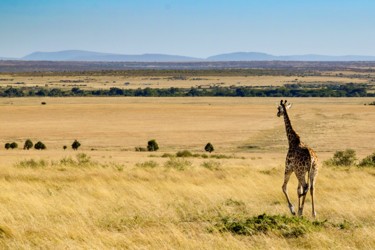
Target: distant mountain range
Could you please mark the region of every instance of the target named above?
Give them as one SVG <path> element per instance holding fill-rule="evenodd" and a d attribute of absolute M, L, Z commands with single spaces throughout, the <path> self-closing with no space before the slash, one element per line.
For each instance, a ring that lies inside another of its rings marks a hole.
<path fill-rule="evenodd" d="M 21 58 L 21 60 L 54 61 L 111 61 L 118 62 L 122 61 L 127 62 L 178 62 L 199 61 L 203 59 L 175 55 L 157 54 L 128 55 L 107 53 L 93 52 L 89 51 L 75 50 L 65 50 L 67 51 L 51 52 L 35 52 Z"/>
<path fill-rule="evenodd" d="M 256 52 L 239 52 L 215 55 L 207 58 L 199 58 L 175 55 L 159 54 L 152 54 L 130 55 L 106 53 L 78 50 L 64 50 L 66 51 L 52 52 L 35 52 L 21 58 L 4 58 L 0 57 L 0 60 L 14 60 L 37 61 L 87 61 L 92 62 L 96 61 L 107 62 L 185 62 L 224 61 L 375 61 L 375 56 L 348 55 L 344 56 L 332 56 L 311 54 L 301 55 L 293 55 L 277 56 L 269 54 Z"/>
<path fill-rule="evenodd" d="M 0 57 L 0 60 L 20 60 L 18 58 L 14 58 L 4 57 Z"/>
<path fill-rule="evenodd" d="M 313 54 L 299 55 L 295 55 L 277 56 L 264 53 L 254 52 L 237 52 L 235 53 L 221 54 L 213 56 L 206 58 L 207 61 L 375 61 L 375 56 L 362 56 L 358 55 L 336 56 L 319 55 Z"/>

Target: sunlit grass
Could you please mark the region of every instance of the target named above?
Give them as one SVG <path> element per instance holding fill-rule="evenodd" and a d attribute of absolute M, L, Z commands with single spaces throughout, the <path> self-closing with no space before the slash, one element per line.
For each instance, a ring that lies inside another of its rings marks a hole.
<path fill-rule="evenodd" d="M 188 162 L 180 158 L 166 159 L 164 164 L 151 161 L 144 161 L 136 165 L 122 166 L 121 171 L 97 162 L 86 155 L 54 161 L 65 166 L 64 171 L 47 161 L 47 165 L 43 167 L 36 167 L 42 160 L 27 160 L 22 164 L 31 164 L 30 168 L 17 165 L 0 168 L 1 207 L 0 232 L 0 248 L 94 248 L 189 248 L 212 249 L 271 248 L 276 245 L 280 248 L 334 248 L 339 247 L 366 248 L 375 246 L 375 232 L 373 216 L 375 209 L 369 201 L 374 199 L 374 171 L 370 169 L 357 169 L 342 170 L 332 168 L 322 169 L 318 179 L 316 191 L 316 207 L 318 214 L 316 221 L 311 217 L 310 200 L 309 194 L 306 203 L 304 219 L 291 217 L 281 190 L 283 166 L 229 164 L 232 158 L 221 164 L 203 159 L 199 162 Z M 295 180 L 291 180 L 289 190 L 294 204 L 297 199 L 294 191 L 296 186 Z M 79 165 L 80 160 L 91 166 Z"/>

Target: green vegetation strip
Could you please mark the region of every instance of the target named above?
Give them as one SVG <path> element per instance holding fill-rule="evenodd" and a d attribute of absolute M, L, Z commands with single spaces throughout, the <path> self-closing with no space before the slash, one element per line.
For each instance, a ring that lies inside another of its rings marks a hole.
<path fill-rule="evenodd" d="M 57 97 L 86 96 L 127 96 L 150 97 L 192 97 L 196 96 L 219 97 L 229 96 L 230 97 L 375 97 L 375 93 L 369 92 L 371 86 L 364 84 L 357 84 L 350 83 L 346 84 L 323 84 L 309 85 L 291 84 L 278 87 L 269 86 L 259 87 L 242 86 L 238 87 L 234 86 L 225 87 L 219 86 L 212 86 L 208 88 L 199 87 L 185 88 L 177 88 L 173 87 L 164 89 L 156 88 L 148 88 L 129 89 L 113 87 L 109 89 L 86 90 L 75 87 L 68 89 L 55 88 L 33 87 L 23 87 L 15 88 L 11 87 L 5 88 L 0 88 L 0 97 L 31 97 L 35 96 L 44 97 L 42 96 Z"/>
<path fill-rule="evenodd" d="M 323 221 L 310 221 L 302 217 L 289 217 L 281 215 L 272 215 L 262 214 L 262 215 L 246 218 L 221 217 L 214 225 L 214 228 L 220 232 L 229 232 L 236 235 L 242 235 L 249 236 L 259 234 L 266 234 L 270 233 L 287 238 L 295 238 L 303 236 L 308 233 L 321 230 L 323 228 L 329 226 L 327 220 Z M 349 229 L 349 223 L 345 221 L 345 222 L 338 225 L 330 224 L 340 229 Z"/>
<path fill-rule="evenodd" d="M 357 159 L 355 150 L 351 149 L 347 149 L 343 151 L 336 151 L 333 156 L 333 157 L 323 162 L 326 166 L 345 167 L 357 166 L 358 167 L 365 167 L 374 168 L 375 166 L 375 152 L 370 155 L 367 156 L 360 161 L 358 163 L 358 159 Z"/>

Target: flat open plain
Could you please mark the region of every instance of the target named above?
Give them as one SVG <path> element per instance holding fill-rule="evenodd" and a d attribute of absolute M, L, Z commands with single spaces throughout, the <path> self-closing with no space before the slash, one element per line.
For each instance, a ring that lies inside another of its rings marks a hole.
<path fill-rule="evenodd" d="M 375 247 L 375 192 L 375 171 L 371 169 L 321 167 L 316 188 L 317 221 L 327 221 L 323 229 L 307 233 L 300 237 L 284 237 L 271 233 L 248 236 L 215 231 L 215 222 L 223 216 L 246 218 L 265 213 L 290 215 L 281 189 L 287 143 L 283 119 L 276 117 L 278 98 L 106 98 L 0 98 L 0 136 L 2 144 L 15 141 L 22 147 L 25 140 L 42 141 L 48 146 L 46 151 L 14 149 L 10 150 L 0 149 L 0 248 L 17 249 L 42 248 L 46 249 L 107 248 L 152 249 L 235 249 L 262 248 L 272 249 L 289 248 L 360 248 L 367 249 Z M 321 161 L 331 158 L 335 151 L 353 148 L 361 159 L 374 152 L 375 126 L 375 106 L 363 105 L 374 101 L 370 98 L 289 98 L 293 106 L 289 113 L 293 126 L 305 143 L 315 149 Z M 166 162 L 172 160 L 161 156 L 166 153 L 174 154 L 181 149 L 203 154 L 206 142 L 211 142 L 215 148 L 214 154 L 229 156 L 225 159 L 193 157 L 185 159 L 183 170 L 171 169 Z M 159 152 L 135 152 L 134 147 L 145 147 L 149 139 L 156 139 L 160 147 Z M 296 181 L 294 175 L 289 185 L 290 196 L 296 205 Z M 308 194 L 305 210 L 305 217 L 311 221 L 310 197 Z M 78 153 L 84 153 L 88 159 L 82 166 L 76 164 Z M 69 147 L 75 138 L 83 145 L 75 152 Z"/>

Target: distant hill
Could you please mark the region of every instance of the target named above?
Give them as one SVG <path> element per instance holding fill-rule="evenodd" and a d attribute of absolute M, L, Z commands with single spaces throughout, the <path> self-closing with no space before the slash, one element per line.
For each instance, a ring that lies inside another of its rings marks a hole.
<path fill-rule="evenodd" d="M 300 55 L 296 55 L 276 56 L 264 53 L 254 52 L 234 52 L 236 53 L 221 54 L 209 57 L 205 60 L 210 61 L 375 61 L 375 56 L 362 56 L 358 55 L 336 56 L 318 55 L 314 54 Z"/>
<path fill-rule="evenodd" d="M 202 59 L 190 57 L 174 55 L 158 54 L 127 55 L 106 53 L 95 52 L 78 50 L 65 50 L 67 51 L 51 52 L 35 52 L 26 56 L 21 59 L 24 60 L 50 61 L 110 61 L 117 62 L 121 61 L 132 62 L 178 62 L 197 61 L 201 61 Z"/>
<path fill-rule="evenodd" d="M 222 54 L 212 56 L 205 59 L 208 61 L 268 61 L 277 60 L 275 56 L 269 54 L 257 52 L 236 52 L 232 53 Z"/>
<path fill-rule="evenodd" d="M 20 59 L 6 57 L 0 57 L 0 60 L 18 60 Z"/>
<path fill-rule="evenodd" d="M 130 55 L 97 52 L 78 50 L 64 50 L 66 51 L 50 52 L 35 52 L 21 58 L 12 60 L 41 61 L 70 61 L 93 62 L 205 62 L 209 61 L 222 62 L 228 62 L 232 61 L 236 62 L 257 61 L 325 61 L 327 62 L 332 61 L 336 62 L 341 61 L 375 61 L 375 56 L 345 55 L 347 56 L 334 56 L 310 54 L 302 55 L 291 55 L 277 56 L 265 53 L 255 52 L 238 52 L 214 55 L 207 58 L 199 58 L 175 55 L 159 54 L 152 54 Z M 0 60 L 11 60 L 11 58 L 0 58 Z"/>

